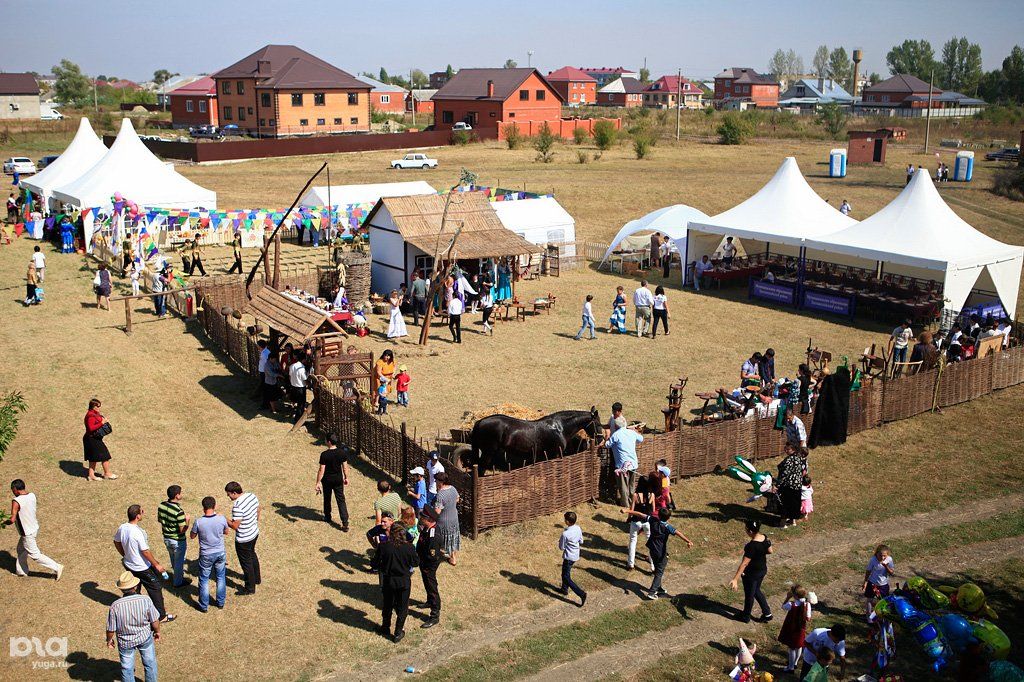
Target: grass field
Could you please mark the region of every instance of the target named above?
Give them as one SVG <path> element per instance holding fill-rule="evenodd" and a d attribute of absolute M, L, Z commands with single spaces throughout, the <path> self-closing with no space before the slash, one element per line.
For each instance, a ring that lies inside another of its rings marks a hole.
<path fill-rule="evenodd" d="M 91 307 L 89 266 L 82 258 L 49 252 L 45 305 L 22 310 L 24 268 L 32 245 L 24 240 L 0 249 L 0 341 L 10 361 L 0 366 L 0 387 L 23 390 L 30 405 L 17 440 L 0 467 L 0 479 L 25 478 L 41 498 L 41 548 L 68 567 L 61 583 L 13 576 L 14 532 L 0 530 L 0 636 L 69 636 L 71 668 L 40 673 L 41 678 L 108 679 L 116 674 L 116 657 L 103 647 L 101 628 L 119 566 L 110 538 L 129 503 L 142 502 L 156 557 L 165 559 L 153 513 L 168 483 L 183 484 L 188 509 L 195 513 L 200 497 L 214 493 L 225 508 L 224 483 L 236 479 L 263 500 L 261 554 L 266 582 L 256 598 L 229 598 L 226 610 L 204 616 L 194 610 L 195 591 L 167 596 L 171 611 L 181 614 L 158 647 L 162 672 L 170 679 L 304 679 L 340 668 L 356 675 L 364 662 L 497 630 L 509 619 L 527 618 L 551 602 L 544 585 L 557 582 L 559 519 L 547 518 L 491 532 L 470 543 L 458 568 L 442 569 L 443 625 L 424 634 L 416 626 L 398 649 L 375 636 L 378 592 L 363 552 L 375 471 L 359 463 L 348 494 L 355 532 L 346 535 L 319 522 L 319 500 L 312 490 L 319 447 L 314 434 L 288 434 L 285 422 L 256 416 L 251 384 L 179 320 L 155 321 L 140 304 L 133 337 L 117 329 L 124 317 Z M 561 299 L 553 314 L 499 326 L 492 338 L 468 332 L 461 348 L 450 345 L 439 328 L 428 353 L 401 341 L 395 352 L 413 374 L 412 407 L 394 413 L 424 435 L 456 426 L 465 411 L 511 401 L 546 410 L 597 405 L 604 417 L 612 400 L 625 402 L 628 416 L 657 424 L 668 385 L 682 374 L 690 377 L 689 393 L 734 383 L 745 354 L 774 345 L 781 373 L 792 373 L 808 342 L 853 358 L 882 331 L 867 324 L 859 327 L 749 304 L 734 292 L 699 294 L 670 289 L 673 335 L 652 340 L 602 334 L 597 341 L 573 341 L 582 296 L 594 292 L 601 324 L 617 284 L 635 286 L 626 278 L 586 270 L 523 284 L 523 296 L 555 292 Z M 816 190 L 836 203 L 847 197 L 860 218 L 885 204 L 903 184 L 903 162 L 932 162 L 896 147 L 888 168 L 855 169 L 843 182 L 821 178 L 827 144 L 772 141 L 728 149 L 695 143 L 659 144 L 652 159 L 636 162 L 623 146 L 584 166 L 573 162 L 573 147 L 560 148 L 553 164 L 533 163 L 533 153 L 485 145 L 437 150 L 442 171 L 407 175 L 385 169 L 388 152 L 331 157 L 333 183 L 425 178 L 439 187 L 454 182 L 461 166 L 479 172 L 482 183 L 554 192 L 577 220 L 580 239 L 606 240 L 624 221 L 670 203 L 685 202 L 713 214 L 747 196 L 764 183 L 786 155 L 795 154 Z M 977 401 L 860 434 L 845 445 L 813 454 L 817 509 L 813 523 L 776 540 L 814 538 L 875 521 L 911 522 L 916 513 L 974 502 L 1019 489 L 1024 477 L 1017 463 L 1024 439 L 1016 424 L 1024 388 L 1017 387 Z M 676 485 L 681 525 L 698 546 L 673 558 L 677 567 L 737 554 L 742 540 L 737 519 L 751 515 L 742 486 L 725 478 L 701 477 Z M 319 161 L 306 157 L 183 169 L 185 174 L 218 192 L 225 207 L 285 207 Z M 578 577 L 588 591 L 624 578 L 625 528 L 612 506 L 578 508 L 589 543 Z M 981 163 L 973 186 L 942 188 L 960 214 L 987 233 L 1018 244 L 1024 240 L 1024 209 L 985 191 L 988 167 Z M 116 431 L 109 440 L 119 481 L 88 484 L 81 475 L 81 421 L 88 399 L 98 395 Z M 3 659 L 0 679 L 29 675 L 26 661 Z M 230 582 L 238 583 L 238 563 L 229 549 Z M 376 352 L 390 344 L 376 336 L 363 344 Z M 698 406 L 690 394 L 684 409 Z"/>

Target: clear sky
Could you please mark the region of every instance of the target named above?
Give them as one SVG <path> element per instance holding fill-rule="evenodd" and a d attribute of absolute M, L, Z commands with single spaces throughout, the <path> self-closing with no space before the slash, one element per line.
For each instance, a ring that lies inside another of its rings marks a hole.
<path fill-rule="evenodd" d="M 295 44 L 352 73 L 386 68 L 390 73 L 407 73 L 411 67 L 431 72 L 445 67 L 500 66 L 510 57 L 524 67 L 532 50 L 532 64 L 546 72 L 565 65 L 642 67 L 645 57 L 653 77 L 681 69 L 692 78 L 709 78 L 726 66 L 743 66 L 764 69 L 776 48 L 791 48 L 801 54 L 808 69 L 817 45 L 860 47 L 864 52 L 863 71 L 887 75 L 885 53 L 905 38 L 927 38 L 937 53 L 948 38 L 961 35 L 981 45 L 985 70 L 998 67 L 1016 41 L 1024 44 L 1024 0 L 861 0 L 854 2 L 795 0 L 627 0 L 475 2 L 409 2 L 402 0 L 334 0 L 217 2 L 213 0 L 115 1 L 109 0 L 0 0 L 0 25 L 4 26 L 0 49 L 0 71 L 47 71 L 63 57 L 78 63 L 87 74 L 146 80 L 160 67 L 184 74 L 213 72 L 270 43 Z"/>

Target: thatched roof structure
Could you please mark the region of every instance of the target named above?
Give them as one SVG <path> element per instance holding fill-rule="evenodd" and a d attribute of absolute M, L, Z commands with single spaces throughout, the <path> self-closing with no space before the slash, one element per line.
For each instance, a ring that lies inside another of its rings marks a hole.
<path fill-rule="evenodd" d="M 266 323 L 269 327 L 301 343 L 322 331 L 328 333 L 334 332 L 344 334 L 342 328 L 324 311 L 316 307 L 268 286 L 264 286 L 249 302 L 243 311 Z"/>

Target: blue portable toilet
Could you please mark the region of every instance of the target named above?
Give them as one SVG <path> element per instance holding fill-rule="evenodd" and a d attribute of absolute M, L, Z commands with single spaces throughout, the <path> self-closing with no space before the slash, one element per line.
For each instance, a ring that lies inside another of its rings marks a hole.
<path fill-rule="evenodd" d="M 831 149 L 829 160 L 829 177 L 845 177 L 847 173 L 847 151 L 845 148 Z"/>
<path fill-rule="evenodd" d="M 970 151 L 962 151 L 957 153 L 954 169 L 953 178 L 954 181 L 970 182 L 973 174 L 974 156 L 974 152 Z"/>

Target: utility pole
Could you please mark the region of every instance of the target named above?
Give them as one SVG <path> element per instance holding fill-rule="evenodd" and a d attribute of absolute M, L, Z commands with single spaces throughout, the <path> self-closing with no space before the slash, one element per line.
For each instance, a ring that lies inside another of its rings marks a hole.
<path fill-rule="evenodd" d="M 676 133 L 675 137 L 678 142 L 680 139 L 681 117 L 681 110 L 682 106 L 681 97 L 682 88 L 681 81 L 681 68 L 677 72 L 677 96 L 675 104 L 676 104 Z"/>
<path fill-rule="evenodd" d="M 412 125 L 415 126 L 416 124 L 416 99 L 414 94 L 415 90 L 415 86 L 412 80 L 412 70 L 411 68 L 409 73 L 410 91 L 410 100 L 412 111 Z"/>
<path fill-rule="evenodd" d="M 934 74 L 934 69 L 932 69 L 929 84 L 928 107 L 926 118 L 926 133 L 924 145 L 924 153 L 928 153 L 930 134 L 930 122 L 932 109 Z"/>

